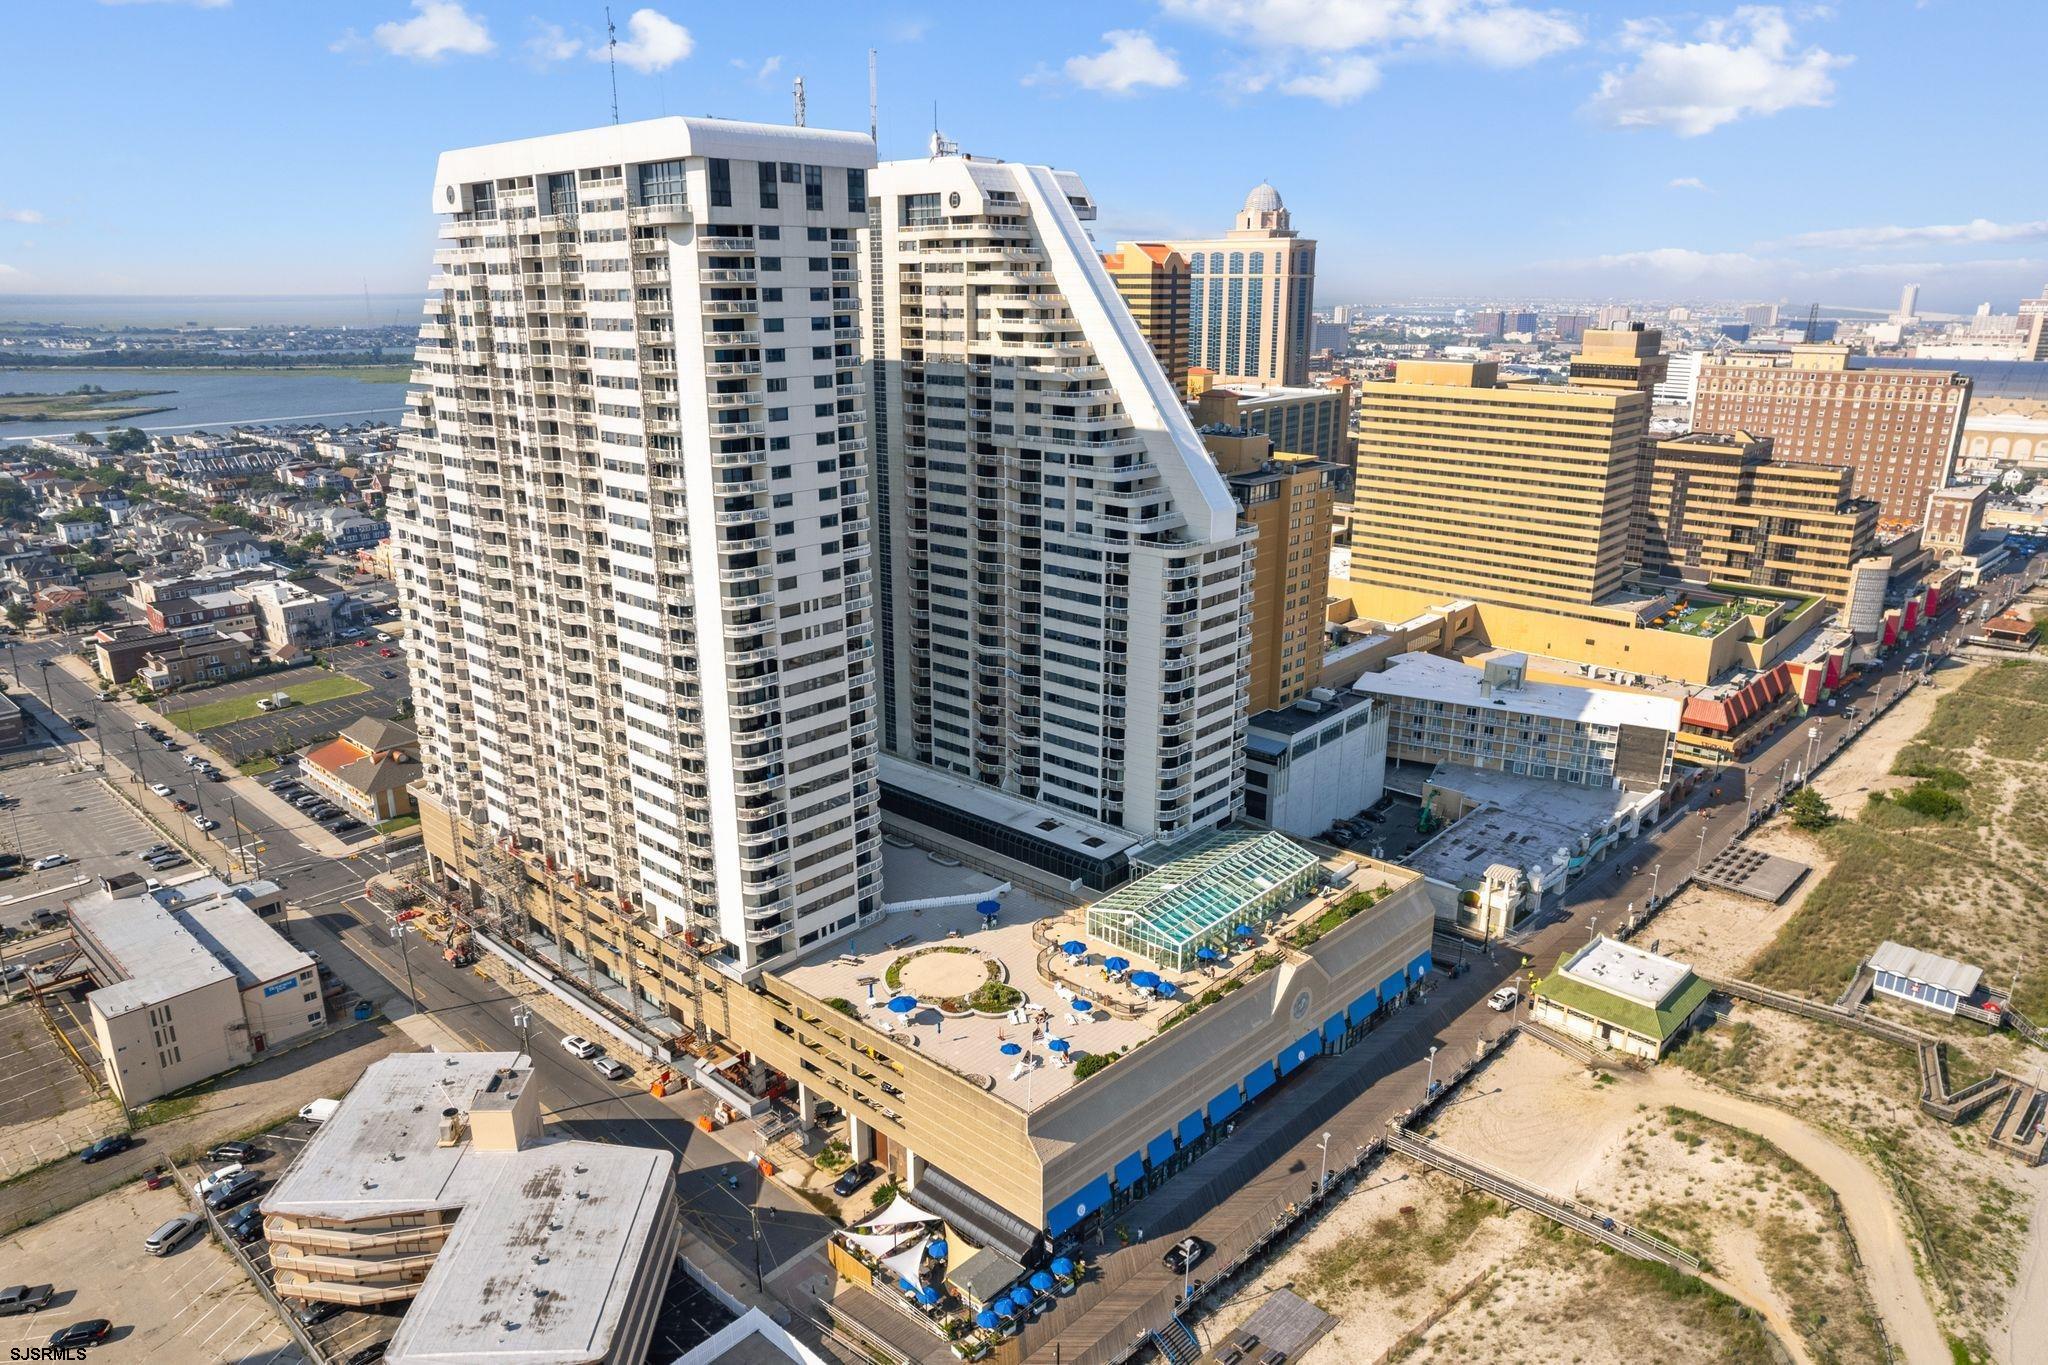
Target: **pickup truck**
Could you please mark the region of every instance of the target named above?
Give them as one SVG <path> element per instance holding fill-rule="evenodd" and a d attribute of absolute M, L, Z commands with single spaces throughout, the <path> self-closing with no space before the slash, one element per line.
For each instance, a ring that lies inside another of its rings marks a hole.
<path fill-rule="evenodd" d="M 48 1305 L 55 1292 L 50 1283 L 36 1286 L 15 1285 L 0 1289 L 0 1317 L 36 1312 Z"/>

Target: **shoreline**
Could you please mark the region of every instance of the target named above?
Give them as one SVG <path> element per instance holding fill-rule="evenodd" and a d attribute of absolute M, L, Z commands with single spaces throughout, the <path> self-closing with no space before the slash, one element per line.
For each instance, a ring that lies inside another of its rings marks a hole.
<path fill-rule="evenodd" d="M 111 372 L 181 376 L 202 376 L 215 374 L 305 376 L 355 379 L 362 382 L 405 383 L 414 368 L 411 363 L 385 365 L 287 366 L 248 365 L 244 366 L 157 366 L 112 364 L 72 365 L 46 365 L 24 364 L 13 358 L 0 357 L 0 371 L 60 375 L 71 373 Z"/>

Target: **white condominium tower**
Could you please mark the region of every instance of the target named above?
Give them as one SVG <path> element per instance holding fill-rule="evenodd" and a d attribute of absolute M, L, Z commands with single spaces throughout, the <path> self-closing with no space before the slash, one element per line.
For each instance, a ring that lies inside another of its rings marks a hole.
<path fill-rule="evenodd" d="M 886 163 L 874 175 L 875 229 L 868 250 L 877 534 L 881 539 L 884 747 L 892 756 L 1138 837 L 1168 837 L 1228 819 L 1241 807 L 1250 536 L 1240 533 L 1231 496 L 1085 232 L 1094 205 L 1072 173 L 963 156 L 936 138 L 929 159 Z"/>
<path fill-rule="evenodd" d="M 698 119 L 667 118 L 449 152 L 439 159 L 432 204 L 444 216 L 402 458 L 410 502 L 394 520 L 425 769 L 422 793 L 429 852 L 452 878 L 476 880 L 497 852 L 516 857 L 561 905 L 586 902 L 588 918 L 560 923 L 559 937 L 642 1003 L 661 1003 L 640 925 L 687 938 L 727 973 L 740 975 L 847 928 L 881 901 L 865 405 L 854 251 L 867 215 L 872 145 L 865 135 Z M 523 934 L 557 932 L 537 914 Z"/>

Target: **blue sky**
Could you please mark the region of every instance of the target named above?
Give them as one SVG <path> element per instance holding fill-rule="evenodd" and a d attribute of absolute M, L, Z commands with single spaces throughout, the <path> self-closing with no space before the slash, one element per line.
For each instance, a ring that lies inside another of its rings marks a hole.
<path fill-rule="evenodd" d="M 1101 205 L 1098 241 L 1217 230 L 1261 177 L 1280 187 L 1301 231 L 1322 241 L 1320 303 L 1434 296 L 1739 299 L 1888 307 L 1905 280 L 1923 283 L 1922 307 L 1966 311 L 1987 298 L 2002 312 L 2048 283 L 2038 55 L 2048 48 L 2048 6 L 2037 0 L 1841 0 L 1833 5 L 1544 4 L 1544 0 L 1119 0 L 1106 4 L 654 4 L 613 6 L 620 33 L 619 105 L 625 119 L 684 113 L 786 121 L 791 77 L 805 75 L 814 126 L 866 127 L 866 49 L 880 50 L 882 156 L 921 155 L 933 115 L 968 151 L 1077 169 Z M 13 80 L 0 153 L 0 293 L 387 293 L 421 288 L 432 239 L 428 186 L 438 150 L 601 123 L 610 117 L 601 5 L 504 0 L 19 0 L 5 18 Z"/>

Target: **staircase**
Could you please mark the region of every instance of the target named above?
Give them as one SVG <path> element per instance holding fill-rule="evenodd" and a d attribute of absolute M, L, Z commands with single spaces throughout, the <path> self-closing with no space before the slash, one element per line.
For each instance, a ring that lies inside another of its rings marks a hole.
<path fill-rule="evenodd" d="M 1190 1365 L 1201 1358 L 1202 1351 L 1198 1340 L 1177 1315 L 1171 1315 L 1163 1326 L 1149 1334 L 1152 1342 L 1171 1365 Z"/>

